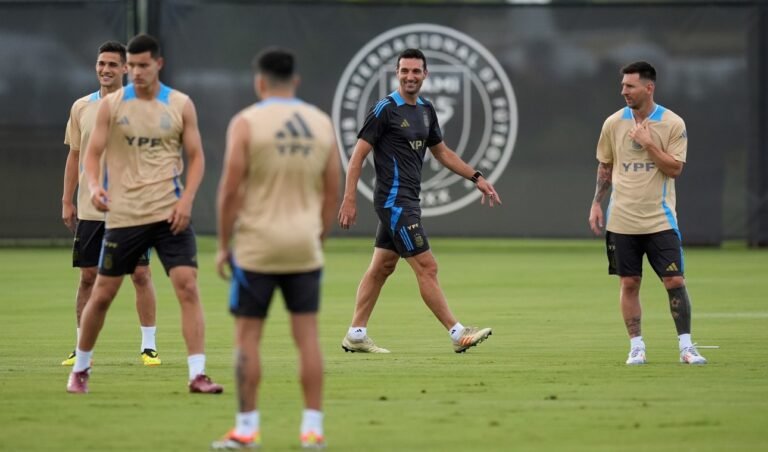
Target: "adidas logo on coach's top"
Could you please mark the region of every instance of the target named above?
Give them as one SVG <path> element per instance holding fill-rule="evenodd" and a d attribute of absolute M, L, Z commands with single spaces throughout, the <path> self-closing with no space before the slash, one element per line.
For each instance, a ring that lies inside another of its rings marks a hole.
<path fill-rule="evenodd" d="M 127 117 L 128 116 L 122 116 L 118 121 L 117 119 L 116 124 L 121 125 L 129 125 L 129 121 Z"/>
<path fill-rule="evenodd" d="M 400 126 L 402 128 L 406 128 L 410 126 L 410 125 L 407 120 L 408 119 L 403 119 L 403 120 Z"/>

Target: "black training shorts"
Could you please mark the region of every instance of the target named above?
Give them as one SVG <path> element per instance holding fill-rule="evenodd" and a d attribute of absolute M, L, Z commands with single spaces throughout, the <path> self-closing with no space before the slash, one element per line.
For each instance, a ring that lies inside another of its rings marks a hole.
<path fill-rule="evenodd" d="M 240 268 L 233 264 L 232 269 L 233 274 L 230 289 L 230 312 L 237 317 L 247 317 L 266 318 L 275 289 L 279 287 L 283 296 L 287 310 L 293 314 L 308 313 L 316 313 L 319 308 L 321 270 L 286 274 L 272 274 L 252 272 Z"/>
<path fill-rule="evenodd" d="M 73 245 L 72 260 L 73 258 L 73 267 L 85 268 L 98 266 L 105 229 L 105 222 L 93 220 L 78 220 L 76 227 Z M 139 259 L 137 265 L 141 266 L 145 266 L 149 265 L 149 249 L 147 249 Z"/>
<path fill-rule="evenodd" d="M 376 208 L 376 212 L 379 219 L 375 243 L 375 247 L 394 251 L 404 258 L 411 257 L 429 250 L 429 243 L 421 222 L 421 211 L 417 208 L 403 208 L 393 207 L 391 208 Z"/>
<path fill-rule="evenodd" d="M 197 255 L 195 235 L 191 225 L 177 235 L 171 234 L 170 225 L 167 221 L 162 221 L 145 225 L 118 228 L 106 229 L 99 262 L 99 274 L 110 276 L 119 276 L 132 273 L 143 255 L 150 248 L 154 246 L 167 274 L 173 268 L 179 266 L 197 267 Z"/>
<path fill-rule="evenodd" d="M 648 260 L 656 274 L 660 277 L 683 276 L 684 272 L 684 261 L 681 241 L 677 231 L 673 230 L 666 230 L 660 232 L 648 234 L 621 234 L 608 231 L 606 235 L 606 245 L 609 264 L 609 273 L 621 276 L 642 276 L 643 255 L 647 255 Z"/>

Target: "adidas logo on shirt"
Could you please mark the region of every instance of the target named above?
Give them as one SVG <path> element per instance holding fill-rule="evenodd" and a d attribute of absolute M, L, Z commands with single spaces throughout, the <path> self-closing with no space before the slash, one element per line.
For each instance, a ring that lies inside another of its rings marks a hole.
<path fill-rule="evenodd" d="M 129 125 L 129 121 L 127 117 L 128 116 L 122 116 L 116 123 L 116 124 L 121 125 Z"/>
<path fill-rule="evenodd" d="M 282 130 L 277 133 L 276 137 L 279 142 L 277 147 L 280 154 L 292 154 L 301 153 L 306 156 L 311 150 L 311 146 L 304 144 L 307 140 L 312 139 L 313 135 L 303 118 L 296 112 L 285 124 Z"/>
<path fill-rule="evenodd" d="M 403 119 L 400 126 L 402 128 L 406 128 L 410 126 L 410 125 L 406 119 Z"/>

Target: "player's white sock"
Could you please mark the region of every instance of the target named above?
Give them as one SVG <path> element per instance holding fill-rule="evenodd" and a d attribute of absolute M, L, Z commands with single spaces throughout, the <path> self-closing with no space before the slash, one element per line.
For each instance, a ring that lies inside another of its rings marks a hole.
<path fill-rule="evenodd" d="M 148 349 L 156 350 L 156 326 L 147 327 L 141 326 L 142 340 L 141 351 Z"/>
<path fill-rule="evenodd" d="M 259 430 L 260 419 L 258 410 L 247 412 L 240 412 L 236 414 L 236 423 L 235 434 L 239 436 L 251 436 L 255 434 L 255 432 Z"/>
<path fill-rule="evenodd" d="M 80 372 L 85 370 L 90 367 L 90 364 L 93 353 L 93 350 L 87 352 L 76 348 L 76 357 L 75 362 L 73 368 L 73 372 Z"/>
<path fill-rule="evenodd" d="M 685 348 L 693 346 L 692 345 L 691 334 L 682 334 L 678 336 L 679 338 L 679 349 L 682 350 Z"/>
<path fill-rule="evenodd" d="M 464 326 L 459 322 L 458 321 L 455 325 L 450 328 L 449 333 L 453 341 L 458 341 L 464 328 Z"/>
<path fill-rule="evenodd" d="M 357 327 L 353 326 L 349 328 L 348 333 L 348 337 L 349 337 L 354 340 L 362 340 L 367 334 L 367 328 L 365 327 Z"/>
<path fill-rule="evenodd" d="M 637 337 L 632 337 L 630 340 L 630 348 L 643 347 L 644 349 L 645 345 L 643 341 L 642 336 L 635 336 Z"/>
<path fill-rule="evenodd" d="M 194 379 L 197 375 L 205 373 L 205 354 L 196 354 L 194 355 L 189 355 L 188 358 L 189 378 L 190 380 Z"/>
<path fill-rule="evenodd" d="M 315 432 L 318 435 L 323 435 L 323 413 L 320 411 L 312 409 L 304 409 L 303 412 L 303 416 L 301 426 L 301 435 L 305 434 L 311 431 Z"/>

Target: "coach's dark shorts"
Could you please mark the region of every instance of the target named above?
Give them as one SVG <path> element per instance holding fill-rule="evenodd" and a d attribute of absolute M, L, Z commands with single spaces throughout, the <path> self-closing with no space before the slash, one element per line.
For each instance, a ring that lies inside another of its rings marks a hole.
<path fill-rule="evenodd" d="M 230 288 L 230 312 L 235 316 L 266 318 L 275 289 L 279 287 L 283 296 L 287 310 L 293 314 L 310 313 L 316 313 L 319 308 L 321 270 L 286 274 L 270 274 L 246 271 L 232 263 L 232 280 Z"/>
<path fill-rule="evenodd" d="M 647 255 L 648 260 L 656 274 L 660 277 L 683 276 L 684 272 L 684 264 L 683 253 L 680 238 L 677 232 L 672 229 L 650 234 L 622 234 L 610 232 L 606 232 L 606 243 L 609 266 L 609 273 L 621 276 L 642 276 L 643 254 Z"/>
<path fill-rule="evenodd" d="M 197 255 L 195 235 L 191 225 L 184 231 L 176 235 L 171 234 L 170 225 L 166 220 L 154 223 L 137 226 L 106 229 L 99 262 L 99 274 L 110 276 L 119 276 L 132 273 L 143 254 L 150 248 L 154 246 L 167 274 L 173 268 L 179 266 L 197 267 Z"/>
<path fill-rule="evenodd" d="M 379 219 L 375 243 L 375 247 L 394 251 L 402 257 L 412 257 L 429 250 L 429 243 L 421 222 L 421 211 L 417 208 L 403 208 L 393 207 L 391 208 L 376 208 L 376 212 Z"/>
<path fill-rule="evenodd" d="M 105 224 L 103 221 L 87 220 L 78 220 L 76 227 L 73 245 L 73 267 L 85 268 L 98 266 L 105 229 Z M 147 249 L 138 260 L 137 265 L 141 266 L 145 266 L 149 265 L 149 250 Z"/>

